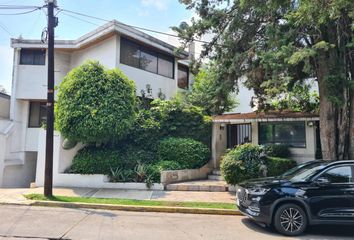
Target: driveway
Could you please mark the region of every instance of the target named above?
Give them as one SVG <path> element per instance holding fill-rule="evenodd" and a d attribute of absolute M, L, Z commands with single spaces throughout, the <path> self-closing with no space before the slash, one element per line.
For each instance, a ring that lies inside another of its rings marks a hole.
<path fill-rule="evenodd" d="M 58 208 L 32 207 L 4 205 L 0 207 L 0 239 L 83 239 L 87 240 L 92 239 L 140 239 L 149 240 L 155 239 L 172 240 L 176 239 L 211 240 L 234 239 L 240 240 L 273 239 L 352 239 L 354 232 L 350 227 L 316 227 L 310 228 L 306 235 L 296 238 L 286 238 L 259 226 L 246 218 L 238 216 L 228 216 L 206 215 L 154 213 L 134 212 L 91 210 Z"/>

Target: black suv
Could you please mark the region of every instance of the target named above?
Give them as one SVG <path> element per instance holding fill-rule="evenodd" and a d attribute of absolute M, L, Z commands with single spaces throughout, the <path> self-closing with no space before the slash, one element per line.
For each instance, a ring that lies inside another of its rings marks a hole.
<path fill-rule="evenodd" d="M 305 230 L 307 225 L 322 224 L 354 224 L 354 160 L 348 160 L 346 161 L 317 161 L 298 169 L 292 173 L 275 178 L 254 179 L 242 183 L 237 186 L 236 201 L 238 207 L 241 212 L 258 222 L 269 226 L 273 225 L 277 231 L 285 235 L 293 236 L 301 234 Z"/>

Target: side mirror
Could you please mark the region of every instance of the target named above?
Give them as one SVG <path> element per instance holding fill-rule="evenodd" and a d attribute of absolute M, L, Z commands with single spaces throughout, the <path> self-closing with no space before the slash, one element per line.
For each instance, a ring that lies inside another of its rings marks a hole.
<path fill-rule="evenodd" d="M 326 177 L 318 177 L 320 178 L 316 179 L 314 183 L 319 186 L 325 186 L 330 184 L 330 180 Z"/>

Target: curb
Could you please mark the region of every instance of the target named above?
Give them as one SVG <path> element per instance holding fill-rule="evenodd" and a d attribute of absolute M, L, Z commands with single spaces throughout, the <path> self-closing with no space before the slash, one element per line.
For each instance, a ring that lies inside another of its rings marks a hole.
<path fill-rule="evenodd" d="M 197 208 L 173 207 L 168 207 L 146 206 L 133 206 L 123 205 L 103 204 L 81 203 L 72 203 L 53 201 L 35 201 L 30 203 L 24 204 L 22 205 L 30 206 L 53 207 L 76 208 L 92 209 L 109 210 L 129 211 L 140 212 L 150 212 L 173 213 L 199 214 L 222 215 L 232 215 L 236 216 L 243 215 L 237 210 L 219 209 Z M 20 203 L 15 205 L 21 205 Z"/>

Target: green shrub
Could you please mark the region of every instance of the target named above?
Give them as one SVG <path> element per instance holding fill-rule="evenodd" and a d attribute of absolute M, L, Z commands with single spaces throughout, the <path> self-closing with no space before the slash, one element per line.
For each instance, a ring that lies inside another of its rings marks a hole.
<path fill-rule="evenodd" d="M 171 100 L 164 101 L 159 99 L 154 100 L 151 104 L 151 113 L 155 121 L 159 123 L 159 135 L 163 137 L 173 137 L 190 138 L 204 143 L 209 146 L 211 138 L 211 118 L 204 115 L 202 108 L 194 106 L 190 104 L 185 103 L 182 99 L 177 97 Z"/>
<path fill-rule="evenodd" d="M 281 144 L 269 144 L 271 145 L 266 145 L 264 146 L 264 150 L 266 155 L 272 157 L 277 157 L 286 158 L 290 156 L 291 154 L 289 149 L 289 145 Z"/>
<path fill-rule="evenodd" d="M 258 178 L 260 173 L 259 169 L 261 161 L 260 156 L 262 150 L 260 146 L 249 144 L 244 144 L 238 146 L 227 153 L 223 158 L 221 164 L 221 170 L 224 177 L 228 184 L 233 184 L 233 185 L 248 179 L 253 178 Z"/>
<path fill-rule="evenodd" d="M 158 147 L 158 155 L 160 161 L 171 161 L 176 162 L 182 166 L 180 167 L 192 169 L 201 167 L 209 161 L 210 155 L 210 151 L 206 145 L 198 141 L 192 139 L 184 138 L 174 138 L 170 137 L 161 141 Z"/>
<path fill-rule="evenodd" d="M 183 169 L 183 166 L 179 163 L 175 161 L 161 161 L 156 164 L 158 169 L 159 169 L 160 172 L 166 170 L 178 170 Z"/>
<path fill-rule="evenodd" d="M 122 169 L 126 169 L 133 168 L 134 164 L 128 162 L 127 164 L 130 164 L 130 166 L 126 165 L 125 164 L 122 158 L 122 155 L 120 151 L 102 147 L 103 148 L 99 148 L 94 146 L 87 146 L 82 149 L 76 154 L 74 158 L 71 166 L 68 170 L 69 173 L 88 174 L 104 174 L 109 175 L 111 172 L 111 168 L 114 172 L 118 168 Z"/>
<path fill-rule="evenodd" d="M 278 176 L 284 173 L 288 170 L 296 166 L 296 162 L 294 160 L 285 158 L 271 157 L 267 157 L 265 163 L 268 169 L 268 176 Z"/>
<path fill-rule="evenodd" d="M 123 157 L 126 162 L 130 162 L 136 164 L 139 162 L 143 164 L 152 164 L 158 162 L 158 157 L 156 151 L 152 151 L 144 149 L 143 149 L 139 146 L 123 145 L 124 149 L 120 150 L 123 152 Z"/>
<path fill-rule="evenodd" d="M 107 142 L 112 139 L 121 139 L 127 134 L 134 121 L 136 113 L 136 104 L 135 87 L 134 82 L 130 80 L 118 69 L 107 70 L 96 61 L 89 61 L 69 72 L 58 88 L 58 98 L 55 107 L 55 118 L 56 128 L 60 131 L 62 135 L 71 140 L 87 143 L 97 143 Z"/>
<path fill-rule="evenodd" d="M 242 161 L 239 161 L 229 157 L 224 157 L 221 164 L 221 168 L 222 174 L 226 182 L 229 184 L 235 185 L 247 179 L 248 178 L 245 169 L 244 165 Z"/>

